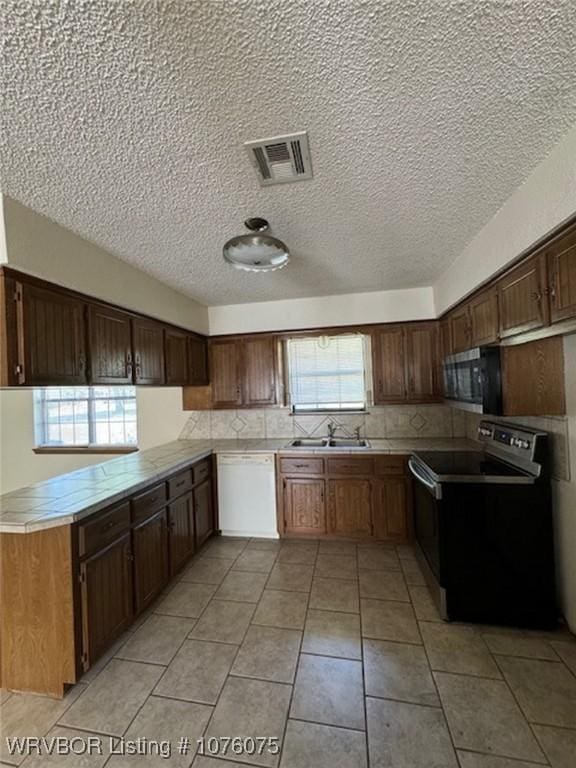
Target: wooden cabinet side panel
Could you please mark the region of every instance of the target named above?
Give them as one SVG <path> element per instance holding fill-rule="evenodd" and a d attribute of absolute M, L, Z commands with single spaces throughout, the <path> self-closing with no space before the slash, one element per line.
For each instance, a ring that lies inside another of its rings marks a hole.
<path fill-rule="evenodd" d="M 405 401 L 407 393 L 406 384 L 404 335 L 403 327 L 393 327 L 389 329 L 379 329 L 372 333 L 372 355 L 374 390 L 374 404 L 396 403 Z"/>
<path fill-rule="evenodd" d="M 0 534 L 0 619 L 2 687 L 48 694 L 62 697 L 65 683 L 74 683 L 76 679 L 76 658 L 79 653 L 75 640 L 74 588 L 73 584 L 74 574 L 70 526 L 62 526 L 28 534 Z"/>

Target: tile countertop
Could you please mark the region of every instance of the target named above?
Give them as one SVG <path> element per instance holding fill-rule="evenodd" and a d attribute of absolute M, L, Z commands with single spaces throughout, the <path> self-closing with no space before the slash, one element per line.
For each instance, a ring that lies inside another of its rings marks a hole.
<path fill-rule="evenodd" d="M 123 499 L 126 495 L 136 493 L 155 482 L 163 479 L 191 463 L 213 453 L 236 452 L 263 452 L 299 454 L 310 453 L 343 454 L 389 453 L 404 454 L 417 450 L 472 450 L 476 447 L 472 441 L 455 438 L 433 439 L 369 439 L 370 447 L 362 450 L 328 449 L 289 448 L 290 438 L 277 439 L 213 440 L 180 440 L 110 460 L 47 480 L 0 496 L 0 533 L 28 533 L 61 525 L 68 525 Z"/>

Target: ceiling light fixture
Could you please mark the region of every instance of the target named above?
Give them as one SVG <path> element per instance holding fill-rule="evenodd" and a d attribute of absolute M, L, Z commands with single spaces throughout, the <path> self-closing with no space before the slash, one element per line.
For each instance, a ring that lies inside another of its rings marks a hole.
<path fill-rule="evenodd" d="M 250 218 L 245 221 L 245 226 L 250 230 L 250 234 L 239 235 L 231 239 L 223 247 L 223 258 L 237 269 L 252 272 L 260 272 L 273 271 L 283 268 L 290 261 L 290 255 L 287 247 L 283 242 L 267 233 L 269 229 L 268 221 L 262 218 Z"/>

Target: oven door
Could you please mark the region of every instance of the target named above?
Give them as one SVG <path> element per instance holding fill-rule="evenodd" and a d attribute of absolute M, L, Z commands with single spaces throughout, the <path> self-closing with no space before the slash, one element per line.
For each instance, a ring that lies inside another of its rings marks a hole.
<path fill-rule="evenodd" d="M 437 582 L 441 585 L 440 540 L 439 532 L 440 522 L 440 514 L 442 502 L 442 486 L 434 481 L 426 472 L 425 467 L 412 456 L 409 461 L 409 468 L 414 480 L 414 517 L 415 537 Z"/>

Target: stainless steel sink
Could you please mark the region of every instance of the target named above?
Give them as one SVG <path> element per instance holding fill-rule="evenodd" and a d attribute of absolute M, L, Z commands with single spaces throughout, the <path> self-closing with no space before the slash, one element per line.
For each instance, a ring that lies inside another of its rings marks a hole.
<path fill-rule="evenodd" d="M 365 448 L 369 448 L 370 446 L 369 442 L 364 439 L 333 438 L 331 438 L 328 443 L 328 447 L 333 448 L 356 448 L 360 449 Z"/>
<path fill-rule="evenodd" d="M 366 449 L 370 447 L 369 443 L 366 439 L 336 438 L 298 438 L 290 442 L 290 447 L 303 448 L 325 448 L 336 449 L 340 448 L 355 449 Z"/>
<path fill-rule="evenodd" d="M 301 438 L 293 440 L 290 444 L 290 447 L 313 448 L 320 448 L 327 447 L 329 442 L 328 438 Z"/>

